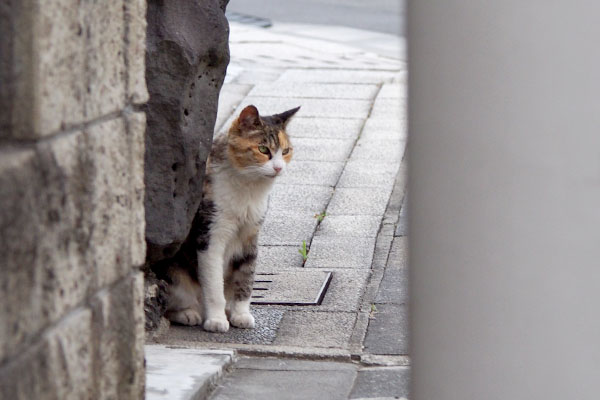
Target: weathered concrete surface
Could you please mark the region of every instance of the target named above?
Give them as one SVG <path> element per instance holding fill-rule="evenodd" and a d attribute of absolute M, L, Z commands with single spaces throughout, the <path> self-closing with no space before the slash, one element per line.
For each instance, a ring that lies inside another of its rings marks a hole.
<path fill-rule="evenodd" d="M 158 345 L 146 345 L 145 350 L 148 373 L 145 400 L 187 400 L 204 398 L 227 368 L 235 361 L 235 353 L 230 350 L 203 350 L 176 348 L 170 348 Z"/>
<path fill-rule="evenodd" d="M 146 133 L 145 173 L 146 195 L 146 238 L 148 246 L 147 260 L 151 263 L 173 256 L 187 237 L 194 216 L 200 203 L 205 162 L 211 147 L 219 93 L 229 60 L 228 34 L 229 28 L 224 13 L 227 0 L 185 0 L 165 1 L 150 0 L 148 4 L 147 18 L 148 22 L 146 58 L 146 77 L 150 99 L 147 104 L 148 126 Z"/>
<path fill-rule="evenodd" d="M 291 360 L 280 361 L 271 359 L 249 358 L 243 358 L 233 373 L 226 377 L 210 398 L 215 400 L 254 399 L 279 399 L 283 400 L 302 399 L 347 399 L 354 379 L 356 375 L 356 366 L 340 363 Z"/>
<path fill-rule="evenodd" d="M 138 268 L 145 262 L 143 172 L 145 113 L 131 111 L 147 97 L 144 76 L 145 20 L 145 0 L 121 0 L 108 3 L 61 0 L 49 2 L 11 0 L 0 5 L 0 182 L 0 298 L 0 399 L 142 398 L 144 385 L 143 344 L 144 339 L 143 278 Z"/>

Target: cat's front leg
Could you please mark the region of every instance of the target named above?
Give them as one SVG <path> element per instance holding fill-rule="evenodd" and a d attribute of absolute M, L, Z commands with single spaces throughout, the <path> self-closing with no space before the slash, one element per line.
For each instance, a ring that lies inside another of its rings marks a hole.
<path fill-rule="evenodd" d="M 255 247 L 251 249 L 247 249 L 243 255 L 233 259 L 231 265 L 232 270 L 231 285 L 230 289 L 232 296 L 230 307 L 230 313 L 229 320 L 232 325 L 239 328 L 254 328 L 255 322 L 254 318 L 250 312 L 250 298 L 254 281 L 254 276 L 257 254 L 257 249 Z"/>
<path fill-rule="evenodd" d="M 203 294 L 202 299 L 205 319 L 203 323 L 203 328 L 208 331 L 213 332 L 227 332 L 229 329 L 229 322 L 225 313 L 226 302 L 224 292 L 223 260 L 224 258 L 224 244 L 228 240 L 213 232 L 208 248 L 204 251 L 198 251 L 198 275 L 201 285 Z"/>

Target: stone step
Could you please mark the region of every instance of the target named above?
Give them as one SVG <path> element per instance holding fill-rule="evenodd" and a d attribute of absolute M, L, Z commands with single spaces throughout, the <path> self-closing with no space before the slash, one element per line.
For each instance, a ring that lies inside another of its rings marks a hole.
<path fill-rule="evenodd" d="M 195 349 L 175 346 L 155 345 L 145 345 L 146 363 L 146 400 L 197 400 L 206 399 L 226 371 L 236 360 L 236 354 L 234 350 L 219 350 Z"/>

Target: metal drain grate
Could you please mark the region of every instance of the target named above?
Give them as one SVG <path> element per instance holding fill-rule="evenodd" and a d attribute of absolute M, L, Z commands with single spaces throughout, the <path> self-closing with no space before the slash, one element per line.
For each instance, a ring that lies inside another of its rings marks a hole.
<path fill-rule="evenodd" d="M 255 282 L 251 299 L 252 304 L 273 305 L 305 306 L 312 305 L 320 305 L 329 286 L 332 276 L 332 272 L 324 271 L 314 271 L 298 270 L 273 273 L 257 273 L 255 277 Z"/>

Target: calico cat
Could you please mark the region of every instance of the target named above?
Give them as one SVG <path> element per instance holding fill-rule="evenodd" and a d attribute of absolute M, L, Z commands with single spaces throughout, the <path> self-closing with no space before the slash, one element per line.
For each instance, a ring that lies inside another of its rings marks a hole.
<path fill-rule="evenodd" d="M 257 255 L 257 240 L 267 207 L 268 195 L 276 177 L 282 173 L 292 158 L 293 149 L 285 129 L 290 119 L 300 107 L 270 116 L 260 116 L 256 107 L 251 105 L 244 108 L 227 133 L 216 138 L 208 159 L 201 206 L 194 220 L 189 237 L 180 253 L 197 255 L 197 259 L 180 260 L 169 267 L 167 274 L 170 283 L 167 316 L 171 321 L 186 325 L 202 325 L 205 330 L 215 332 L 227 332 L 230 325 L 241 328 L 253 328 L 255 323 L 249 307 Z"/>

